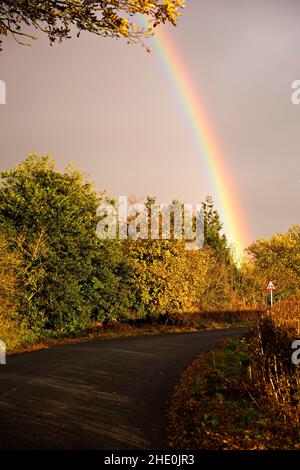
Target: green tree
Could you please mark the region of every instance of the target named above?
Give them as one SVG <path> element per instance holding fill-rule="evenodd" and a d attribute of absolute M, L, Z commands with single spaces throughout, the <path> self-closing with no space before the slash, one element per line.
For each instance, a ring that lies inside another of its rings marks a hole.
<path fill-rule="evenodd" d="M 35 35 L 26 31 L 26 26 L 39 30 L 47 34 L 51 43 L 71 37 L 72 28 L 76 29 L 78 37 L 82 31 L 105 37 L 125 38 L 130 42 L 137 42 L 152 34 L 154 26 L 168 22 L 175 25 L 180 11 L 184 6 L 184 0 L 60 0 L 0 0 L 0 34 L 5 35 L 11 34 L 19 43 L 24 44 L 24 40 L 36 39 Z M 149 27 L 145 28 L 138 26 L 134 19 L 137 14 L 145 15 L 149 23 Z"/>
<path fill-rule="evenodd" d="M 97 254 L 97 239 L 95 234 L 96 222 L 96 211 L 100 198 L 94 191 L 84 175 L 70 167 L 64 172 L 59 172 L 50 156 L 40 156 L 33 154 L 18 166 L 1 173 L 0 200 L 0 225 L 9 237 L 15 239 L 21 235 L 22 242 L 18 247 L 27 261 L 27 266 L 31 266 L 27 274 L 27 282 L 23 280 L 24 288 L 30 301 L 30 309 L 28 303 L 23 304 L 22 313 L 32 325 L 37 323 L 37 317 L 43 318 L 46 327 L 65 329 L 72 331 L 82 327 L 88 323 L 93 305 L 90 281 L 94 267 L 94 259 Z M 32 259 L 32 244 L 38 247 Z M 37 239 L 41 242 L 36 245 Z"/>
<path fill-rule="evenodd" d="M 97 254 L 94 259 L 94 271 L 92 279 L 94 308 L 93 306 L 92 318 L 98 321 L 105 323 L 118 320 L 125 321 L 142 317 L 144 313 L 143 309 L 137 299 L 137 290 L 132 286 L 133 266 L 133 262 L 127 255 L 125 247 L 125 243 L 117 240 L 106 240 L 98 242 Z"/>
<path fill-rule="evenodd" d="M 212 248 L 218 255 L 228 255 L 229 251 L 228 249 L 226 235 L 219 232 L 222 230 L 222 224 L 218 212 L 214 208 L 214 204 L 212 198 L 209 196 L 207 196 L 205 202 L 203 203 L 204 219 L 204 246 L 208 246 Z"/>

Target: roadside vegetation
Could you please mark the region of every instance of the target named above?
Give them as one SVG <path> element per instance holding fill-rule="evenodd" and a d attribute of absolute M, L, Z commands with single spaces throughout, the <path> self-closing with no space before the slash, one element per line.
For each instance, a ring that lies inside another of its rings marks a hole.
<path fill-rule="evenodd" d="M 31 347 L 38 343 L 61 338 L 80 338 L 89 334 L 101 334 L 110 330 L 132 332 L 151 326 L 151 330 L 166 331 L 223 327 L 253 322 L 258 313 L 266 309 L 268 297 L 264 287 L 267 281 L 265 273 L 267 262 L 285 281 L 285 287 L 277 291 L 282 299 L 296 289 L 299 272 L 299 227 L 293 227 L 288 234 L 278 236 L 276 244 L 260 241 L 250 247 L 247 258 L 239 268 L 236 264 L 233 253 L 222 231 L 222 223 L 210 197 L 203 202 L 204 216 L 204 247 L 199 250 L 186 250 L 184 239 L 180 240 L 174 238 L 153 240 L 130 239 L 122 240 L 99 239 L 96 235 L 98 205 L 109 202 L 115 204 L 104 192 L 98 193 L 86 176 L 71 164 L 64 170 L 59 170 L 51 156 L 32 154 L 19 164 L 0 174 L 0 274 L 1 278 L 0 339 L 6 342 L 9 351 Z M 149 196 L 143 204 L 147 212 L 157 200 Z M 127 325 L 119 328 L 115 324 Z M 272 274 L 271 267 L 267 274 Z"/>
<path fill-rule="evenodd" d="M 86 176 L 72 166 L 63 171 L 58 170 L 53 159 L 49 156 L 31 155 L 11 170 L 1 172 L 0 197 L 0 273 L 1 279 L 0 338 L 7 343 L 9 351 L 52 338 L 81 337 L 91 331 L 103 331 L 113 324 L 165 324 L 169 327 L 203 328 L 215 320 L 206 318 L 198 319 L 199 311 L 222 310 L 246 310 L 250 307 L 237 294 L 235 284 L 240 281 L 240 275 L 233 261 L 225 237 L 219 233 L 222 226 L 210 198 L 204 202 L 206 242 L 204 250 L 192 251 L 185 250 L 183 240 L 101 240 L 96 236 L 97 210 L 100 203 L 109 200 L 105 194 L 96 192 Z M 149 197 L 146 204 L 153 204 L 156 200 Z M 217 318 L 217 324 L 223 323 Z"/>
<path fill-rule="evenodd" d="M 185 241 L 170 236 L 169 240 L 133 239 L 119 240 L 99 239 L 95 233 L 98 221 L 97 208 L 103 202 L 115 204 L 105 193 L 96 192 L 86 176 L 72 166 L 62 171 L 57 168 L 52 157 L 32 154 L 18 165 L 0 174 L 0 339 L 6 342 L 8 353 L 48 346 L 62 340 L 71 341 L 104 336 L 166 333 L 245 325 L 252 325 L 251 339 L 226 344 L 222 349 L 202 356 L 186 371 L 173 397 L 170 413 L 169 442 L 173 448 L 267 449 L 272 448 L 299 448 L 300 384 L 299 368 L 291 360 L 293 341 L 299 339 L 300 297 L 300 226 L 294 226 L 285 234 L 274 235 L 270 240 L 259 240 L 250 246 L 242 263 L 238 267 L 222 229 L 222 223 L 210 197 L 203 202 L 204 216 L 204 247 L 199 250 L 186 250 Z M 268 310 L 268 295 L 265 289 L 269 277 L 277 284 L 274 307 Z M 157 201 L 149 196 L 144 205 L 146 211 Z"/>
<path fill-rule="evenodd" d="M 199 356 L 184 373 L 179 384 L 174 391 L 169 412 L 168 438 L 170 447 L 178 449 L 222 449 L 226 450 L 245 449 L 249 450 L 276 449 L 300 449 L 300 365 L 292 363 L 292 353 L 297 353 L 300 360 L 300 350 L 294 351 L 291 346 L 294 340 L 299 338 L 300 296 L 287 300 L 281 301 L 272 309 L 260 316 L 250 338 L 228 342 L 219 349 Z"/>

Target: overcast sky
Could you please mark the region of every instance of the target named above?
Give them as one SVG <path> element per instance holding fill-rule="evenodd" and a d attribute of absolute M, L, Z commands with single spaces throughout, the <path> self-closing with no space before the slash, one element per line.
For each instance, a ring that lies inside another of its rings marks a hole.
<path fill-rule="evenodd" d="M 162 203 L 176 198 L 193 203 L 202 201 L 209 190 L 209 183 L 196 154 L 192 138 L 172 89 L 156 53 L 148 54 L 140 46 L 129 46 L 124 42 L 94 37 L 88 34 L 51 47 L 41 33 L 31 48 L 19 46 L 12 39 L 4 42 L 4 52 L 0 53 L 0 79 L 5 80 L 7 88 L 7 105 L 0 105 L 1 139 L 1 170 L 19 162 L 30 152 L 50 153 L 63 165 L 73 161 L 81 164 L 81 169 L 90 174 L 98 189 L 105 189 L 113 196 L 135 194 L 139 196 L 156 195 Z M 251 232 L 251 241 L 261 236 L 269 237 L 273 232 L 286 231 L 291 224 L 299 222 L 298 212 L 300 188 L 299 152 L 300 148 L 300 106 L 291 103 L 291 82 L 300 78 L 300 0 L 186 0 L 187 6 L 177 28 L 167 28 L 197 86 L 208 113 L 212 127 L 223 149 L 238 190 Z"/>

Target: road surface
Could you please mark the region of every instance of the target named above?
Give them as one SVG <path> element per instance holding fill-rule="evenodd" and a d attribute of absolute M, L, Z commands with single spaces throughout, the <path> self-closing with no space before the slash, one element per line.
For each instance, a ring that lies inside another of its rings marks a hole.
<path fill-rule="evenodd" d="M 84 449 L 121 450 L 130 449 L 159 450 L 164 448 L 164 427 L 166 423 L 167 402 L 173 388 L 187 364 L 199 353 L 214 348 L 221 338 L 235 338 L 246 333 L 246 329 L 238 328 L 229 330 L 214 330 L 192 333 L 117 338 L 57 346 L 53 348 L 7 357 L 7 365 L 0 365 L 0 449 Z"/>

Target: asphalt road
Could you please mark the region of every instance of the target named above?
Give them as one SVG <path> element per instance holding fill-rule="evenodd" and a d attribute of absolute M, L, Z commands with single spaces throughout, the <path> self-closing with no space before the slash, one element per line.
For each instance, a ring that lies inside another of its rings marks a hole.
<path fill-rule="evenodd" d="M 165 447 L 163 440 L 168 398 L 185 367 L 199 353 L 214 348 L 220 339 L 242 336 L 248 330 L 239 328 L 228 330 L 213 330 L 196 333 L 118 338 L 58 346 L 45 350 L 8 357 L 7 364 L 0 367 L 0 449 L 88 449 L 117 450 L 132 449 L 159 450 Z"/>

